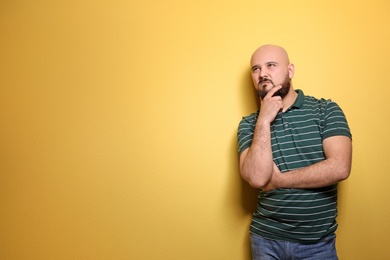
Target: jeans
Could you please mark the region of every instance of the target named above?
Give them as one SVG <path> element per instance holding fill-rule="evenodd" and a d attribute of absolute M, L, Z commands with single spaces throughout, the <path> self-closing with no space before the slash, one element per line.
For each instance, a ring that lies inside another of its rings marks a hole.
<path fill-rule="evenodd" d="M 252 251 L 252 259 L 255 260 L 299 260 L 303 259 L 312 260 L 338 260 L 335 244 L 335 240 L 336 236 L 334 234 L 329 236 L 325 238 L 319 242 L 314 244 L 303 244 L 284 241 L 279 241 L 267 239 L 258 235 L 251 233 L 250 235 Z"/>

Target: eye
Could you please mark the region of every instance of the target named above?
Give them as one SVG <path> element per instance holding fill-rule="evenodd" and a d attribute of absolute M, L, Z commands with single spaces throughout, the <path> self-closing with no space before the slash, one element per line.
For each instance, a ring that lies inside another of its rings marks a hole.
<path fill-rule="evenodd" d="M 260 69 L 256 66 L 254 66 L 253 68 L 252 66 L 252 71 L 255 72 L 259 70 Z"/>

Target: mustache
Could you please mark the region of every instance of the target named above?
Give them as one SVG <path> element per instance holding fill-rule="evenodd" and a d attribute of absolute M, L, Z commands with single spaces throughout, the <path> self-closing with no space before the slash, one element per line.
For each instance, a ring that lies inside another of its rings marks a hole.
<path fill-rule="evenodd" d="M 259 82 L 258 85 L 259 87 L 262 83 L 266 82 L 270 82 L 275 88 L 275 86 L 272 80 L 266 77 L 262 78 L 261 79 Z"/>
<path fill-rule="evenodd" d="M 267 81 L 272 81 L 266 77 L 264 77 L 262 78 L 261 79 L 259 83 L 261 83 Z"/>

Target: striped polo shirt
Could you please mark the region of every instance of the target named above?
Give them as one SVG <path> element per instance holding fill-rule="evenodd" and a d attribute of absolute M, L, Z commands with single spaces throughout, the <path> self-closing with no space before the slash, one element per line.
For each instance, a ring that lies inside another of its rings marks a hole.
<path fill-rule="evenodd" d="M 324 237 L 334 233 L 337 228 L 336 218 L 337 214 L 337 184 L 326 187 L 313 189 L 278 189 L 267 192 L 259 191 L 257 209 L 253 216 L 250 231 L 254 233 L 270 239 L 280 240 L 303 243 L 314 243 Z M 345 115 L 339 106 L 330 100 L 320 99 L 305 95 L 301 90 L 297 90 L 298 96 L 293 105 L 286 112 L 279 112 L 271 125 L 271 140 L 273 159 L 281 173 L 305 167 L 324 160 L 325 156 L 322 147 L 322 141 L 326 138 L 338 135 L 352 137 Z M 240 153 L 251 146 L 256 123 L 259 111 L 241 119 L 238 129 L 238 149 Z"/>

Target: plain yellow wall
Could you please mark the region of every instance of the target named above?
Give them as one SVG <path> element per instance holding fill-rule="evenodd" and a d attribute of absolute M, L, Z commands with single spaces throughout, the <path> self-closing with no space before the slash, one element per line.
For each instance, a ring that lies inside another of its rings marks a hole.
<path fill-rule="evenodd" d="M 0 1 L 0 259 L 250 259 L 248 231 L 251 215 L 256 203 L 256 192 L 239 177 L 236 147 L 236 129 L 241 117 L 254 111 L 257 106 L 249 75 L 249 57 L 260 44 L 275 43 L 285 47 L 296 67 L 294 87 L 303 89 L 306 94 L 332 99 L 340 104 L 347 116 L 353 133 L 354 154 L 352 176 L 340 185 L 338 247 L 340 259 L 386 259 L 390 252 L 390 205 L 387 191 L 390 180 L 388 161 L 390 147 L 388 101 L 389 96 L 390 24 L 390 2 L 386 0 L 358 1 L 265 1 L 179 0 L 157 1 L 84 0 L 70 1 L 19 1 Z"/>

